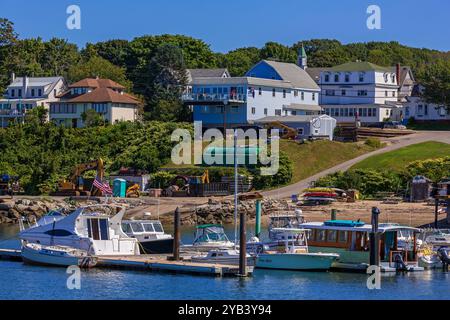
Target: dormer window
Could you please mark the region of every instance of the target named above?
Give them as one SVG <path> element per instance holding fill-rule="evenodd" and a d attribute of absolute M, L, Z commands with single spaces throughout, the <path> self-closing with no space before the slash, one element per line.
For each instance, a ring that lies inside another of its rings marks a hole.
<path fill-rule="evenodd" d="M 334 82 L 339 82 L 340 81 L 339 77 L 340 79 L 339 74 L 335 74 L 334 78 Z"/>
<path fill-rule="evenodd" d="M 42 95 L 42 89 L 38 89 L 38 96 L 41 97 Z"/>
<path fill-rule="evenodd" d="M 394 73 L 392 76 L 392 83 L 395 83 L 396 81 L 396 76 Z"/>
<path fill-rule="evenodd" d="M 31 96 L 34 97 L 35 95 L 35 89 L 31 89 Z"/>
<path fill-rule="evenodd" d="M 329 74 L 325 74 L 325 78 L 324 76 L 325 80 L 325 82 L 329 82 L 330 80 L 330 75 Z"/>
<path fill-rule="evenodd" d="M 10 93 L 11 97 L 15 97 L 15 89 L 11 89 L 11 95 Z"/>
<path fill-rule="evenodd" d="M 384 80 L 386 84 L 388 81 L 388 74 L 386 74 L 388 73 L 384 74 Z"/>

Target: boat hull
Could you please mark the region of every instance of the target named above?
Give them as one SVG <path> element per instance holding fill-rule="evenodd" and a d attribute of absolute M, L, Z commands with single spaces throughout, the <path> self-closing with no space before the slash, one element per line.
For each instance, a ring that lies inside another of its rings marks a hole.
<path fill-rule="evenodd" d="M 330 269 L 333 263 L 338 257 L 338 255 L 328 254 L 300 253 L 302 254 L 279 253 L 274 254 L 263 254 L 259 255 L 256 264 L 256 268 L 267 269 L 289 270 L 304 271 L 326 271 Z"/>
<path fill-rule="evenodd" d="M 174 238 L 169 238 L 171 239 L 163 239 L 153 240 L 145 242 L 140 242 L 140 253 L 143 254 L 168 254 L 173 252 Z"/>
<path fill-rule="evenodd" d="M 81 259 L 77 257 L 73 256 L 56 256 L 51 254 L 47 254 L 43 253 L 38 250 L 31 249 L 27 247 L 22 247 L 22 258 L 25 263 L 30 264 L 36 265 L 55 266 L 63 267 L 74 266 L 79 266 L 81 263 Z"/>

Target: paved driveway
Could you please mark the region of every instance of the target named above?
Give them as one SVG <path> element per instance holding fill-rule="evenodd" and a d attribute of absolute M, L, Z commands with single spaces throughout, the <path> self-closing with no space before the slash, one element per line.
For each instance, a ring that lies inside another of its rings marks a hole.
<path fill-rule="evenodd" d="M 278 199 L 289 198 L 294 194 L 297 194 L 308 187 L 310 183 L 317 180 L 322 177 L 335 172 L 348 170 L 351 167 L 361 161 L 372 156 L 384 153 L 405 147 L 411 145 L 429 141 L 437 141 L 450 144 L 450 131 L 424 131 L 411 135 L 389 139 L 386 139 L 392 143 L 386 147 L 363 155 L 328 169 L 297 183 L 275 190 L 267 191 L 262 193 L 265 197 L 280 198 Z"/>

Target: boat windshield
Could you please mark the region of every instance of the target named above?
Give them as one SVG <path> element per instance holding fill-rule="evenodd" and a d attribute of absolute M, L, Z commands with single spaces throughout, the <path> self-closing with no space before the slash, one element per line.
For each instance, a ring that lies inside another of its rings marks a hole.
<path fill-rule="evenodd" d="M 131 224 L 130 222 L 130 225 L 132 229 L 132 231 L 136 233 L 140 233 L 144 232 L 144 229 L 141 223 L 136 222 L 132 222 Z"/>
<path fill-rule="evenodd" d="M 207 228 L 199 229 L 197 238 L 194 242 L 225 242 L 229 241 L 222 227 L 209 227 Z"/>
<path fill-rule="evenodd" d="M 153 224 L 151 223 L 144 223 L 143 225 L 145 232 L 153 232 L 155 231 L 153 227 Z"/>
<path fill-rule="evenodd" d="M 158 232 L 163 233 L 164 231 L 161 223 L 157 222 L 158 223 L 154 223 L 153 225 L 155 232 Z"/>

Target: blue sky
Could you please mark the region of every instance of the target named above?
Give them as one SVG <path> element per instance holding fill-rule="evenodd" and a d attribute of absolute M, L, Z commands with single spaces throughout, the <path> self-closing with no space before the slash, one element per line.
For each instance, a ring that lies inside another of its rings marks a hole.
<path fill-rule="evenodd" d="M 128 39 L 147 34 L 183 34 L 199 38 L 210 44 L 213 50 L 224 52 L 240 47 L 249 46 L 262 47 L 268 40 L 290 45 L 300 40 L 315 38 L 333 38 L 344 42 L 390 41 L 394 40 L 407 45 L 450 51 L 450 1 L 446 0 L 316 0 L 312 1 L 302 0 L 132 0 L 124 1 L 102 0 L 0 0 L 0 17 L 5 17 L 13 21 L 21 38 L 40 37 L 47 39 L 54 37 L 62 37 L 83 47 L 86 42 L 95 42 L 113 39 Z M 81 7 L 82 29 L 69 31 L 66 27 L 66 8 L 73 3 Z M 366 10 L 371 3 L 380 6 L 382 11 L 382 30 L 369 30 L 366 26 L 367 15 Z"/>

